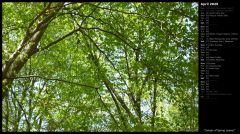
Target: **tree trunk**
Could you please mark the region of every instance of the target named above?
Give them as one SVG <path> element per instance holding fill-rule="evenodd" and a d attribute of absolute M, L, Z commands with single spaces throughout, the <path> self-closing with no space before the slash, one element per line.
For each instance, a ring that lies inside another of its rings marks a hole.
<path fill-rule="evenodd" d="M 3 93 L 2 96 L 2 100 L 7 95 L 8 89 L 11 85 L 14 79 L 13 78 L 19 73 L 22 68 L 27 62 L 31 57 L 33 55 L 39 51 L 37 47 L 48 25 L 55 17 L 57 13 L 62 7 L 63 6 L 61 6 L 55 10 L 50 10 L 50 6 L 52 4 L 49 4 L 49 6 L 43 10 L 40 14 L 36 16 L 36 19 L 40 17 L 41 16 L 43 16 L 43 20 L 40 21 L 40 23 L 38 23 L 35 29 L 30 34 L 30 29 L 34 22 L 36 22 L 36 20 L 35 20 L 32 22 L 30 24 L 23 40 L 20 44 L 17 50 L 11 55 L 9 59 L 2 67 L 2 85 L 3 83 L 2 89 Z M 49 8 L 50 12 L 48 15 L 46 15 L 46 12 Z"/>

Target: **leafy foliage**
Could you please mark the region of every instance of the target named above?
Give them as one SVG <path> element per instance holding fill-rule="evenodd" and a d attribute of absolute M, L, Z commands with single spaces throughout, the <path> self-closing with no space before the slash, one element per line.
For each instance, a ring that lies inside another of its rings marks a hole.
<path fill-rule="evenodd" d="M 182 3 L 176 2 L 166 3 L 124 3 L 120 2 L 114 3 L 78 3 L 74 2 L 56 3 L 3 3 L 2 56 L 3 70 L 2 124 L 3 131 L 164 131 L 198 131 L 198 121 L 197 62 L 197 35 L 198 31 L 197 26 L 197 3 Z"/>

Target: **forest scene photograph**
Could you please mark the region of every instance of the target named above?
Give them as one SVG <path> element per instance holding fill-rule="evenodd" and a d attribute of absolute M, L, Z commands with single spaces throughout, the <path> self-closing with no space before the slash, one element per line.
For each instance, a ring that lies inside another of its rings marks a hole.
<path fill-rule="evenodd" d="M 138 132 L 163 132 L 198 131 L 198 3 L 192 2 L 13 2 L 2 2 L 2 132 L 9 132 Z"/>

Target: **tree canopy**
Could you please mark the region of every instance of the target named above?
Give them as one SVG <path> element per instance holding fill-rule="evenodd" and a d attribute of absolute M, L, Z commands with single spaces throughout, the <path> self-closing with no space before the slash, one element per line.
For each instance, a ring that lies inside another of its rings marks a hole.
<path fill-rule="evenodd" d="M 88 2 L 84 3 L 70 2 L 48 2 L 16 3 L 4 2 L 2 6 L 2 131 L 9 131 L 137 131 L 197 131 L 198 127 L 198 31 L 198 7 L 197 3 L 167 2 L 126 3 L 122 2 Z"/>

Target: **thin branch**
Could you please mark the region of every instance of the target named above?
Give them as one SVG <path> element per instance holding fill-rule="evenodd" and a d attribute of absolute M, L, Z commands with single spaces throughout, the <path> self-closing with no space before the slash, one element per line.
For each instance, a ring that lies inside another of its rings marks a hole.
<path fill-rule="evenodd" d="M 78 31 L 79 31 L 79 30 L 81 27 L 80 28 L 73 30 L 67 34 L 60 38 L 50 43 L 44 47 L 43 47 L 38 50 L 42 51 L 47 49 L 57 43 L 61 41 L 67 37 L 73 34 Z"/>
<path fill-rule="evenodd" d="M 153 18 L 155 17 L 144 15 L 145 14 L 141 14 L 137 12 L 130 12 L 122 11 L 117 9 L 111 8 L 102 7 L 98 6 L 98 8 L 105 10 L 108 10 L 112 12 L 118 12 L 123 14 L 134 15 L 144 18 L 147 18 L 153 20 L 161 22 L 160 21 L 160 20 Z M 88 3 L 86 4 L 92 5 L 94 4 Z M 96 6 L 95 4 L 94 6 Z"/>
<path fill-rule="evenodd" d="M 85 28 L 87 27 L 82 27 L 82 29 L 91 30 L 97 30 L 101 31 L 105 33 L 112 34 L 113 35 L 122 41 L 131 48 L 134 49 L 136 49 L 130 45 L 126 40 L 127 39 L 124 39 L 120 37 L 118 37 L 120 36 L 110 31 L 105 30 L 98 27 L 93 27 Z"/>
<path fill-rule="evenodd" d="M 110 110 L 104 102 L 99 92 L 98 91 L 97 89 L 96 91 L 101 101 L 106 109 L 110 115 L 111 117 L 114 121 L 118 128 L 120 128 L 117 121 L 116 120 Z"/>
<path fill-rule="evenodd" d="M 29 123 L 27 116 L 27 113 L 24 109 L 22 105 L 22 103 L 21 105 L 17 98 L 16 94 L 11 90 L 11 92 L 16 100 L 18 104 L 18 105 L 23 112 L 24 114 L 25 120 L 28 126 L 30 125 L 30 121 Z"/>
<path fill-rule="evenodd" d="M 126 124 L 126 120 L 124 116 L 123 116 L 119 105 L 117 101 L 117 99 L 120 99 L 116 97 L 118 97 L 110 86 L 105 79 L 104 84 L 107 88 L 110 93 L 113 100 L 117 108 L 117 110 L 121 119 L 126 130 L 128 130 L 128 126 Z M 131 116 L 130 117 L 134 116 L 130 113 L 127 113 Z M 128 111 L 125 109 L 124 107 L 125 111 Z"/>
<path fill-rule="evenodd" d="M 12 79 L 27 78 L 35 78 L 33 77 L 38 78 L 39 78 L 47 80 L 50 80 L 63 82 L 76 85 L 86 87 L 97 89 L 99 88 L 97 87 L 96 87 L 88 85 L 78 83 L 65 80 L 61 79 L 53 78 L 49 78 L 41 76 L 34 75 L 31 75 L 27 76 L 20 76 L 12 78 L 11 77 L 9 78 L 5 78 L 8 79 Z"/>

